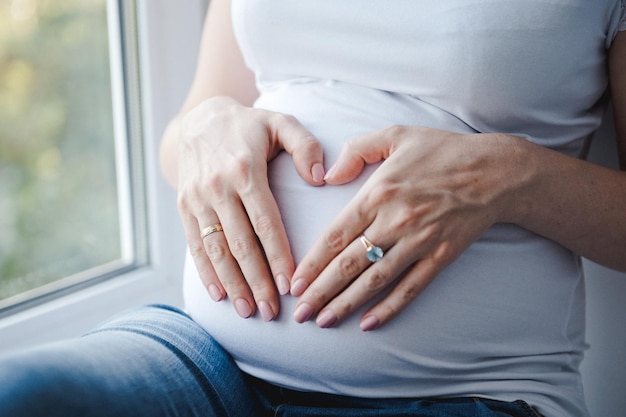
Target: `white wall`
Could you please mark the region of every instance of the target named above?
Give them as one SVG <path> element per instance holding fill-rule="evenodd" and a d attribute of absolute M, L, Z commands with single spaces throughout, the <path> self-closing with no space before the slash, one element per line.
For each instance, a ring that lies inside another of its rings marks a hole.
<path fill-rule="evenodd" d="M 585 260 L 587 295 L 587 339 L 590 346 L 582 366 L 587 402 L 592 417 L 620 417 L 626 415 L 626 327 L 624 323 L 626 315 L 626 274 L 613 271 Z M 597 136 L 590 153 L 590 159 L 607 166 L 617 167 L 617 155 L 612 122 L 612 114 L 609 114 Z"/>

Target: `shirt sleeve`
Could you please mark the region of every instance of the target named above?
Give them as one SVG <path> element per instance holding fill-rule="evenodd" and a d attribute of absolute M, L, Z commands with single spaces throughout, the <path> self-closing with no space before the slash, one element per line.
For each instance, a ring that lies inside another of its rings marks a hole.
<path fill-rule="evenodd" d="M 622 7 L 621 8 L 621 15 L 620 22 L 618 27 L 618 31 L 622 31 L 626 30 L 626 0 L 622 0 L 621 3 Z"/>

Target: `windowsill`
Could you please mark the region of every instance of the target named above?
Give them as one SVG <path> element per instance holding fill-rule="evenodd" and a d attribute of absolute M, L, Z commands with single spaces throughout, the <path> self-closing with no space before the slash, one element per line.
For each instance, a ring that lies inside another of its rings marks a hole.
<path fill-rule="evenodd" d="M 163 303 L 178 306 L 182 306 L 181 286 L 179 280 L 158 272 L 151 268 L 142 268 L 45 303 L 10 315 L 0 320 L 0 333 L 3 341 L 0 345 L 0 352 L 21 348 L 32 345 L 80 335 L 107 318 L 125 309 L 149 303 Z"/>

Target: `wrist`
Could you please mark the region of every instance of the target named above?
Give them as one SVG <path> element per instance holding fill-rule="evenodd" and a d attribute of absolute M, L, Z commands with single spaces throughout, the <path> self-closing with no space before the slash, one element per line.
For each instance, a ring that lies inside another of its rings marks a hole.
<path fill-rule="evenodd" d="M 496 195 L 494 199 L 494 208 L 496 212 L 496 222 L 505 223 L 523 224 L 525 219 L 532 210 L 533 199 L 531 193 L 537 178 L 536 161 L 536 145 L 520 137 L 506 134 L 489 134 L 490 138 L 489 145 L 490 158 L 495 168 L 492 172 Z"/>

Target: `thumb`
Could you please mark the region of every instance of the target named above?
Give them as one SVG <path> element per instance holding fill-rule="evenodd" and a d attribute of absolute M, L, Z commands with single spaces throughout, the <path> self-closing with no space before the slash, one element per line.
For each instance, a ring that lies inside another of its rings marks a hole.
<path fill-rule="evenodd" d="M 366 164 L 373 164 L 381 161 L 387 158 L 392 152 L 392 136 L 382 131 L 377 131 L 359 137 L 348 142 L 344 145 L 336 162 L 329 170 L 324 179 L 328 184 L 335 185 L 345 184 L 355 179 L 362 171 Z"/>
<path fill-rule="evenodd" d="M 288 153 L 292 156 L 294 165 L 300 177 L 308 183 L 312 185 L 324 185 L 324 180 L 325 172 L 323 164 L 323 149 L 321 144 L 314 135 L 304 128 L 296 118 L 292 116 L 286 116 L 280 120 L 280 126 L 274 125 L 272 129 L 277 137 L 278 144 Z"/>

